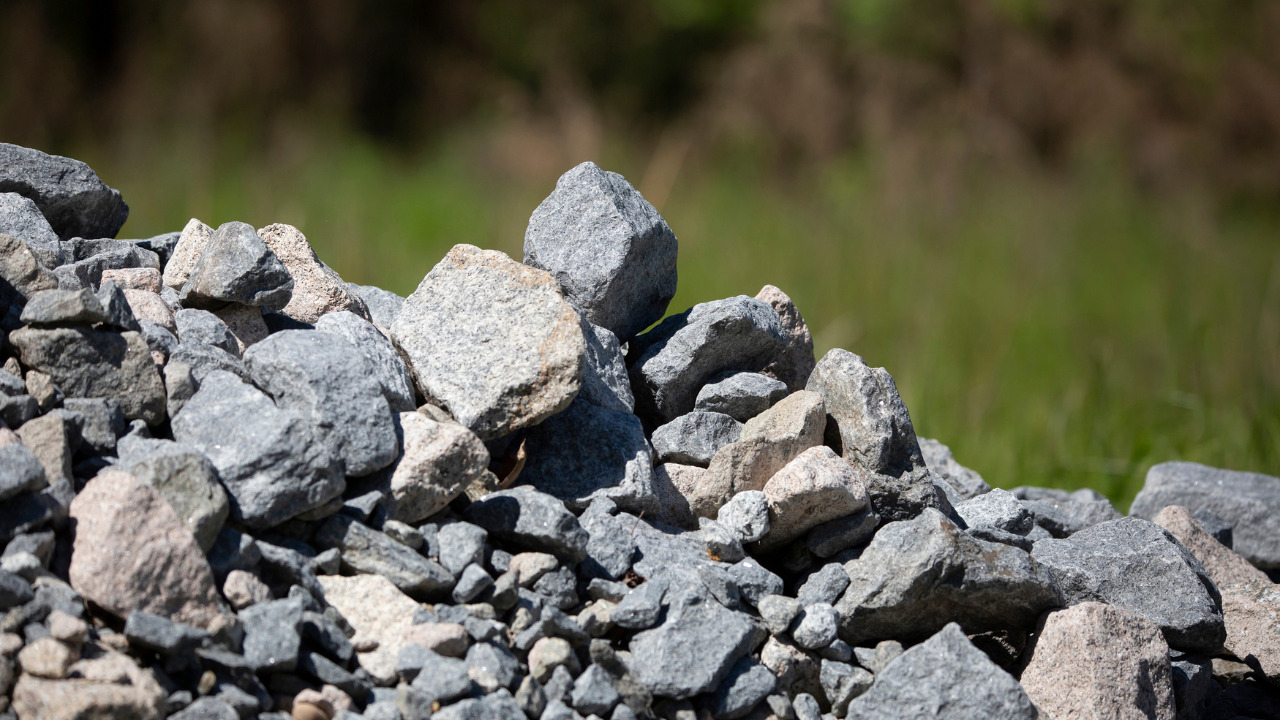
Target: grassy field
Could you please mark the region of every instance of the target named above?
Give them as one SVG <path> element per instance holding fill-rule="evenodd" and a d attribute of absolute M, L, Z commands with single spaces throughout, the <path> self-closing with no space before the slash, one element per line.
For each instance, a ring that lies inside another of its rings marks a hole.
<path fill-rule="evenodd" d="M 806 175 L 777 179 L 750 162 L 727 160 L 684 171 L 661 209 L 680 240 L 680 290 L 670 310 L 775 284 L 791 294 L 813 330 L 819 354 L 838 345 L 893 373 L 919 432 L 951 445 L 958 459 L 1001 487 L 1029 484 L 1099 489 L 1126 511 L 1150 464 L 1179 458 L 1237 469 L 1280 474 L 1280 218 L 1245 209 L 1225 214 L 1191 198 L 1152 197 L 1138 192 L 1103 162 L 1050 176 L 1011 172 L 939 182 L 898 178 L 874 158 L 851 158 Z M 132 206 L 126 236 L 139 237 L 179 228 L 193 215 L 213 225 L 233 219 L 297 224 L 323 258 L 350 281 L 375 283 L 406 295 L 451 245 L 464 242 L 502 250 L 518 258 L 528 214 L 554 185 L 554 177 L 499 180 L 461 143 L 410 161 L 359 143 L 313 146 L 269 158 L 227 147 L 218 152 L 184 142 L 116 158 L 86 157 Z M 637 180 L 645 166 L 619 151 L 601 164 Z"/>

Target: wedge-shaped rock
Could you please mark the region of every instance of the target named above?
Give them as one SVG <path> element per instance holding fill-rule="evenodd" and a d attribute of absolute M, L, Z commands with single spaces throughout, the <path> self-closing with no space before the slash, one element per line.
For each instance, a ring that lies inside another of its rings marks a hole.
<path fill-rule="evenodd" d="M 526 485 L 492 493 L 469 505 L 463 514 L 466 520 L 483 528 L 496 537 L 519 548 L 547 552 L 576 563 L 585 558 L 589 536 L 576 517 L 566 509 L 563 502 L 556 498 Z"/>
<path fill-rule="evenodd" d="M 152 613 L 175 621 L 215 632 L 226 623 L 211 568 L 192 535 L 159 492 L 123 472 L 107 470 L 90 481 L 71 503 L 70 514 L 77 525 L 69 572 L 71 585 L 83 596 L 124 620 L 134 609 Z"/>
<path fill-rule="evenodd" d="M 877 675 L 871 688 L 850 703 L 846 717 L 852 720 L 868 720 L 886 718 L 905 720 L 944 718 L 948 720 L 1035 720 L 1038 716 L 1036 708 L 1016 680 L 993 662 L 971 643 L 958 624 L 951 623 L 924 642 L 908 650 L 891 662 Z"/>
<path fill-rule="evenodd" d="M 207 246 L 214 232 L 212 228 L 197 219 L 191 218 L 183 229 L 168 261 L 165 265 L 162 278 L 163 286 L 179 291 L 187 282 L 193 269 Z"/>
<path fill-rule="evenodd" d="M 821 395 L 835 432 L 829 426 L 827 442 L 834 446 L 838 442 L 841 455 L 851 462 L 861 463 L 868 471 L 894 476 L 925 465 L 908 411 L 899 394 L 892 376 L 883 368 L 870 368 L 859 355 L 840 349 L 832 349 L 818 362 L 805 388 Z"/>
<path fill-rule="evenodd" d="M 858 513 L 869 506 L 868 495 L 862 478 L 863 472 L 846 462 L 827 446 L 816 446 L 802 453 L 772 476 L 765 486 L 764 493 L 769 511 L 769 531 L 761 542 L 762 549 L 776 547 L 799 537 L 818 525 Z"/>
<path fill-rule="evenodd" d="M 1086 602 L 1048 615 L 1030 652 L 1030 661 L 1021 676 L 1022 687 L 1043 715 L 1052 718 L 1149 718 L 1153 720 L 1175 720 L 1175 706 L 1168 647 L 1158 626 L 1146 619 L 1123 609 L 1102 603 Z"/>
<path fill-rule="evenodd" d="M 403 306 L 405 299 L 393 292 L 374 286 L 359 285 L 347 282 L 347 287 L 352 293 L 357 295 L 364 301 L 369 312 L 372 322 L 385 329 L 390 329 Z"/>
<path fill-rule="evenodd" d="M 860 557 L 844 565 L 851 583 L 835 606 L 841 615 L 841 638 L 853 645 L 884 639 L 908 641 L 925 637 L 951 622 L 959 623 L 969 634 L 993 630 L 1030 629 L 1042 611 L 1061 605 L 1063 598 L 1048 570 L 1019 548 L 974 539 L 936 510 L 927 509 L 916 518 L 882 526 Z"/>
<path fill-rule="evenodd" d="M 399 415 L 403 448 L 403 452 L 391 475 L 390 490 L 393 501 L 392 518 L 407 523 L 416 523 L 438 512 L 484 474 L 489 464 L 489 452 L 475 434 L 460 425 L 438 422 L 416 412 L 404 412 Z"/>
<path fill-rule="evenodd" d="M 1031 555 L 1048 568 L 1070 604 L 1092 601 L 1105 602 L 1135 613 L 1159 625 L 1172 648 L 1213 654 L 1221 648 L 1225 635 L 1218 591 L 1198 560 L 1166 531 L 1149 521 L 1131 517 L 1101 523 L 1080 531 L 1066 539 L 1044 539 L 1035 543 Z"/>
<path fill-rule="evenodd" d="M 1263 580 L 1255 580 L 1244 583 L 1225 586 L 1222 590 L 1222 608 L 1226 632 L 1225 649 L 1232 655 L 1243 660 L 1260 671 L 1272 685 L 1280 685 L 1280 592 L 1280 586 Z"/>
<path fill-rule="evenodd" d="M 535 424 L 565 409 L 580 391 L 584 342 L 579 315 L 563 298 L 554 278 L 548 273 L 515 262 L 502 253 L 458 244 L 431 270 L 407 300 L 391 329 L 392 338 L 403 354 L 423 395 L 442 404 L 461 423 L 486 441 Z"/>
<path fill-rule="evenodd" d="M 159 492 L 206 552 L 211 549 L 229 513 L 229 501 L 212 464 L 204 455 L 192 448 L 167 440 L 128 440 L 122 442 L 120 467 Z"/>
<path fill-rule="evenodd" d="M 700 304 L 683 313 L 669 317 L 653 329 L 633 340 L 628 355 L 632 388 L 635 394 L 637 414 L 653 425 L 661 425 L 693 410 L 698 391 L 712 378 L 730 371 L 757 371 L 775 357 L 784 344 L 780 321 L 776 312 L 766 303 L 744 295 Z"/>
<path fill-rule="evenodd" d="M 0 232 L 0 303 L 5 302 L 19 306 L 25 303 L 27 298 L 43 290 L 57 289 L 58 285 L 56 277 L 43 266 L 25 243 L 11 235 Z"/>
<path fill-rule="evenodd" d="M 294 281 L 293 291 L 288 303 L 280 309 L 281 313 L 298 321 L 313 324 L 329 312 L 349 311 L 367 319 L 369 311 L 361 298 L 347 287 L 338 274 L 320 260 L 303 234 L 295 227 L 285 224 L 273 224 L 259 230 L 258 235 L 282 263 Z"/>
<path fill-rule="evenodd" d="M 1139 492 L 1130 509 L 1130 515 L 1151 519 L 1165 506 L 1180 505 L 1188 508 L 1193 514 L 1207 509 L 1233 527 L 1234 550 L 1262 569 L 1280 568 L 1280 478 L 1261 474 L 1218 469 L 1188 462 L 1172 462 L 1155 465 L 1148 472 L 1143 489 Z"/>
<path fill-rule="evenodd" d="M 683 699 L 714 690 L 725 678 L 738 660 L 748 654 L 759 630 L 746 615 L 729 610 L 704 594 L 690 592 L 681 594 L 670 600 L 665 621 L 657 628 L 639 633 L 631 640 L 629 648 L 632 655 L 631 669 L 637 680 L 656 696 Z"/>
<path fill-rule="evenodd" d="M 634 410 L 634 400 L 623 354 L 617 337 L 607 329 L 593 325 L 583 319 L 583 332 L 586 351 L 584 357 L 582 388 L 579 398 L 605 408 L 629 413 Z"/>
<path fill-rule="evenodd" d="M 720 447 L 689 499 L 690 508 L 696 516 L 714 518 L 720 507 L 737 493 L 746 490 L 762 490 L 771 477 L 803 452 L 821 443 L 826 416 L 822 400 L 816 393 L 801 391 L 791 395 L 745 424 L 739 441 Z"/>
<path fill-rule="evenodd" d="M 657 501 L 653 478 L 651 451 L 638 418 L 628 412 L 606 409 L 580 399 L 573 402 L 567 410 L 548 419 L 530 430 L 525 442 L 529 459 L 518 479 L 564 501 L 570 509 L 582 510 L 596 497 L 609 497 L 625 510 L 657 510 Z"/>
<path fill-rule="evenodd" d="M 364 574 L 355 576 L 325 575 L 318 577 L 327 603 L 338 610 L 355 631 L 352 644 L 359 648 L 371 648 L 359 650 L 356 654 L 359 664 L 375 678 L 387 684 L 394 684 L 396 680 L 396 665 L 401 649 L 416 641 L 413 617 L 420 604 L 399 590 L 386 578 L 377 575 Z"/>
<path fill-rule="evenodd" d="M 1055 537 L 1064 538 L 1088 527 L 1122 517 L 1106 497 L 1091 489 L 1085 488 L 1069 491 L 1053 488 L 1044 488 L 1021 486 L 1011 491 L 1030 510 L 1035 514 L 1035 522 Z"/>
<path fill-rule="evenodd" d="M 268 527 L 323 505 L 341 494 L 345 487 L 341 462 L 332 455 L 311 421 L 295 412 L 278 408 L 268 396 L 228 372 L 213 371 L 201 381 L 200 388 L 171 422 L 175 440 L 190 445 L 210 459 L 232 499 L 232 516 L 250 528 Z"/>
<path fill-rule="evenodd" d="M 57 245 L 59 238 L 33 201 L 16 193 L 8 192 L 0 192 L 0 232 L 18 238 L 32 246 L 32 249 L 42 253 L 47 259 L 58 255 Z"/>
<path fill-rule="evenodd" d="M 525 234 L 524 263 L 551 272 L 563 288 L 566 298 L 592 323 L 608 329 L 626 342 L 662 317 L 677 289 L 677 239 L 656 209 L 619 174 L 602 170 L 592 162 L 584 162 L 560 177 L 553 192 L 534 210 Z"/>
<path fill-rule="evenodd" d="M 730 416 L 719 412 L 695 411 L 678 418 L 654 430 L 651 439 L 656 460 L 660 462 L 672 462 L 706 467 L 719 449 L 740 439 L 743 427 L 742 423 Z"/>
<path fill-rule="evenodd" d="M 1209 577 L 1220 590 L 1231 585 L 1255 581 L 1269 582 L 1268 576 L 1237 553 L 1217 540 L 1195 519 L 1187 508 L 1180 506 L 1167 506 L 1154 517 L 1154 522 L 1166 530 L 1194 555 L 1201 563 Z"/>
<path fill-rule="evenodd" d="M 32 452 L 20 442 L 11 442 L 0 447 L 0 502 L 25 492 L 40 490 L 48 485 L 46 474 L 42 464 Z"/>
<path fill-rule="evenodd" d="M 334 515 L 324 522 L 316 534 L 316 539 L 322 546 L 340 548 L 343 565 L 356 572 L 377 574 L 387 578 L 402 592 L 418 598 L 438 596 L 453 585 L 453 577 L 446 568 L 382 533 L 368 527 L 345 515 Z"/>
<path fill-rule="evenodd" d="M 918 437 L 918 442 L 924 460 L 928 468 L 940 476 L 965 499 L 972 499 L 990 491 L 991 487 L 977 472 L 958 463 L 949 447 L 936 440 Z"/>
<path fill-rule="evenodd" d="M 287 330 L 273 334 L 249 348 L 245 354 L 245 365 L 256 384 L 271 395 L 280 409 L 294 412 L 314 422 L 320 439 L 344 465 L 346 475 L 358 478 L 391 464 L 399 454 L 393 419 L 373 364 L 344 340 L 327 333 L 310 330 Z"/>
<path fill-rule="evenodd" d="M 39 292 L 30 297 L 21 314 L 21 322 L 38 325 L 90 325 L 106 321 L 109 317 L 94 293 L 87 289 L 73 290 L 64 290 L 56 289 Z"/>
<path fill-rule="evenodd" d="M 15 192 L 33 200 L 59 236 L 65 240 L 75 237 L 98 238 L 114 238 L 127 219 L 129 210 L 118 191 L 107 186 L 87 164 L 70 158 L 48 154 L 32 149 L 0 142 L 0 193 Z"/>
<path fill-rule="evenodd" d="M 755 297 L 769 304 L 779 315 L 785 341 L 784 348 L 761 372 L 785 383 L 790 393 L 804 388 L 816 362 L 812 337 L 803 318 L 789 296 L 775 286 L 765 285 Z"/>
<path fill-rule="evenodd" d="M 230 222 L 222 225 L 211 235 L 180 292 L 183 306 L 217 309 L 229 303 L 254 306 L 263 306 L 277 309 L 286 306 L 291 297 L 294 281 L 283 263 L 267 246 L 250 225 L 242 222 Z"/>
<path fill-rule="evenodd" d="M 723 379 L 706 385 L 699 391 L 695 403 L 695 409 L 727 414 L 742 422 L 746 421 L 762 412 L 788 394 L 787 386 L 782 382 L 764 374 L 749 372 L 737 372 L 729 375 Z"/>
<path fill-rule="evenodd" d="M 118 400 L 126 419 L 141 419 L 151 426 L 161 422 L 165 414 L 165 393 L 163 381 L 142 334 L 135 332 L 115 332 L 81 327 L 45 329 L 25 327 L 11 332 L 8 339 L 17 349 L 24 364 L 48 375 L 67 397 L 101 398 Z"/>
<path fill-rule="evenodd" d="M 340 336 L 345 339 L 355 352 L 363 355 L 373 369 L 375 378 L 382 389 L 392 412 L 407 412 L 416 408 L 413 381 L 406 365 L 388 338 L 370 322 L 349 311 L 339 311 L 326 314 L 315 323 L 316 330 Z"/>

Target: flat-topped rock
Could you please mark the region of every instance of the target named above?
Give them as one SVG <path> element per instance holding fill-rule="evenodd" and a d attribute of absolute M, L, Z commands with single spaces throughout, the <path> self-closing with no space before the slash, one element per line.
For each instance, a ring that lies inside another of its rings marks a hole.
<path fill-rule="evenodd" d="M 209 237 L 180 292 L 183 306 L 217 309 L 229 303 L 278 309 L 287 305 L 291 298 L 294 282 L 285 266 L 250 225 L 242 222 L 229 222 L 222 225 Z"/>

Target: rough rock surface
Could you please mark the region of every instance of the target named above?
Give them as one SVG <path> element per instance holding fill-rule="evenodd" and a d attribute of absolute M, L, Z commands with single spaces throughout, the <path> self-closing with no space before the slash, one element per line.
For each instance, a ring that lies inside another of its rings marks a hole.
<path fill-rule="evenodd" d="M 563 298 L 551 274 L 516 263 L 500 252 L 483 250 L 467 245 L 457 245 L 430 271 L 407 301 L 391 329 L 392 339 L 404 355 L 417 384 L 427 399 L 439 401 L 459 421 L 486 441 L 535 424 L 565 409 L 580 391 L 584 343 L 579 316 Z"/>
<path fill-rule="evenodd" d="M 158 491 L 193 536 L 203 551 L 211 549 L 229 513 L 229 502 L 212 463 L 200 452 L 177 443 L 161 440 L 151 440 L 135 450 L 127 446 L 121 449 L 121 467 L 138 480 Z"/>
<path fill-rule="evenodd" d="M 403 306 L 405 299 L 394 293 L 375 286 L 360 285 L 353 283 L 346 283 L 349 290 L 360 297 L 365 303 L 372 321 L 383 329 L 387 329 L 391 327 Z"/>
<path fill-rule="evenodd" d="M 258 230 L 258 235 L 284 266 L 294 283 L 291 297 L 286 305 L 278 309 L 280 313 L 301 322 L 314 324 L 328 312 L 349 311 L 361 317 L 369 318 L 367 308 L 360 296 L 352 292 L 336 273 L 319 259 L 303 234 L 296 228 L 287 224 L 272 224 Z"/>
<path fill-rule="evenodd" d="M 23 240 L 46 257 L 54 257 L 58 254 L 57 245 L 59 238 L 33 201 L 16 193 L 8 192 L 0 192 L 0 232 Z"/>
<path fill-rule="evenodd" d="M 1021 685 L 1042 715 L 1052 718 L 1150 718 L 1154 720 L 1173 720 L 1176 715 L 1168 648 L 1158 626 L 1142 617 L 1114 606 L 1096 602 L 1085 602 L 1067 609 L 1050 613 L 1039 631 L 1027 666 L 1021 674 Z"/>
<path fill-rule="evenodd" d="M 209 238 L 180 292 L 180 297 L 184 306 L 217 309 L 229 303 L 280 309 L 289 303 L 294 282 L 285 266 L 267 246 L 250 225 L 242 222 L 228 222 L 219 227 Z"/>
<path fill-rule="evenodd" d="M 402 648 L 413 641 L 415 633 L 412 618 L 419 604 L 400 591 L 386 578 L 376 575 L 358 575 L 350 577 L 326 575 L 319 578 L 326 602 L 338 610 L 355 631 L 352 641 L 356 648 L 373 647 L 363 651 L 357 649 L 356 655 L 360 665 L 375 678 L 394 678 L 396 674 L 396 662 Z"/>
<path fill-rule="evenodd" d="M 19 305 L 38 291 L 55 289 L 59 286 L 56 278 L 39 262 L 27 244 L 10 234 L 0 232 L 0 301 Z"/>
<path fill-rule="evenodd" d="M 786 384 L 789 392 L 794 392 L 805 388 L 808 378 L 816 364 L 812 338 L 803 317 L 789 296 L 773 285 L 765 285 L 755 297 L 769 304 L 779 316 L 785 341 L 783 348 L 773 360 L 763 368 L 762 372 L 776 378 Z"/>
<path fill-rule="evenodd" d="M 913 520 L 894 522 L 882 527 L 859 557 L 844 565 L 851 584 L 835 605 L 841 616 L 841 638 L 854 646 L 867 640 L 897 639 L 919 640 L 950 622 L 957 622 L 970 634 L 1003 628 L 1029 629 L 1044 610 L 1061 605 L 1063 597 L 1048 569 L 1018 548 L 971 538 L 940 513 L 930 508 Z"/>
<path fill-rule="evenodd" d="M 593 325 L 583 319 L 583 334 L 586 350 L 583 361 L 582 387 L 579 398 L 608 409 L 631 413 L 634 409 L 634 399 L 623 355 L 617 336 L 605 328 Z"/>
<path fill-rule="evenodd" d="M 1167 506 L 1153 517 L 1153 522 L 1167 531 L 1194 555 L 1199 560 L 1208 576 L 1221 591 L 1226 586 L 1255 581 L 1270 581 L 1266 574 L 1251 564 L 1236 552 L 1220 543 L 1193 517 L 1187 508 L 1180 506 Z"/>
<path fill-rule="evenodd" d="M 211 631 L 220 628 L 224 621 L 212 572 L 196 540 L 158 492 L 125 473 L 108 470 L 90 481 L 71 504 L 70 514 L 77 524 L 69 574 L 73 588 L 122 619 L 135 609 L 153 613 Z"/>
<path fill-rule="evenodd" d="M 1206 508 L 1233 527 L 1234 550 L 1262 569 L 1280 568 L 1280 478 L 1261 474 L 1218 469 L 1193 463 L 1172 462 L 1155 465 L 1149 471 L 1143 488 L 1135 498 L 1130 510 L 1132 516 L 1151 519 L 1167 505 L 1180 505 L 1195 513 Z"/>
<path fill-rule="evenodd" d="M 405 412 L 415 409 L 415 391 L 412 378 L 403 360 L 388 338 L 371 323 L 349 311 L 335 311 L 325 315 L 315 323 L 316 330 L 339 336 L 346 340 L 354 352 L 363 355 L 371 367 L 392 412 Z"/>
<path fill-rule="evenodd" d="M 64 240 L 75 237 L 96 238 L 114 238 L 126 220 L 130 211 L 119 192 L 107 186 L 87 164 L 76 160 L 6 143 L 0 143 L 0 193 L 17 193 L 34 201 L 60 238 Z"/>
<path fill-rule="evenodd" d="M 1222 589 L 1222 609 L 1226 631 L 1225 648 L 1229 653 L 1258 669 L 1274 684 L 1280 684 L 1280 586 L 1263 580 L 1256 580 L 1227 586 Z"/>
<path fill-rule="evenodd" d="M 742 423 L 726 414 L 706 411 L 695 411 L 684 415 L 654 430 L 651 438 L 655 459 L 660 462 L 671 462 L 706 467 L 719 449 L 740 439 L 743 427 Z"/>
<path fill-rule="evenodd" d="M 1213 653 L 1222 646 L 1224 631 L 1218 591 L 1198 560 L 1166 531 L 1149 521 L 1131 517 L 1101 523 L 1076 533 L 1067 539 L 1047 539 L 1036 542 L 1031 556 L 1047 567 L 1070 604 L 1091 601 L 1105 602 L 1135 613 L 1160 625 L 1171 648 Z"/>
<path fill-rule="evenodd" d="M 919 437 L 917 439 L 924 460 L 927 466 L 941 477 L 965 499 L 971 499 L 988 492 L 992 489 L 977 472 L 958 463 L 949 447 L 936 440 Z"/>
<path fill-rule="evenodd" d="M 389 488 L 393 503 L 391 514 L 394 519 L 409 523 L 419 522 L 439 511 L 483 475 L 489 463 L 489 452 L 474 433 L 459 425 L 438 422 L 416 412 L 404 412 L 399 415 L 403 452 L 392 471 Z"/>
<path fill-rule="evenodd" d="M 533 211 L 524 238 L 524 263 L 552 273 L 564 291 L 566 299 L 590 322 L 609 330 L 625 343 L 663 316 L 676 290 L 678 240 L 654 207 L 619 174 L 602 170 L 592 162 L 583 162 L 560 177 L 553 192 Z"/>
<path fill-rule="evenodd" d="M 745 296 L 699 304 L 681 314 L 669 317 L 653 329 L 633 340 L 628 355 L 629 370 L 636 403 L 636 413 L 654 426 L 666 423 L 693 409 L 698 392 L 707 381 L 724 372 L 741 370 L 754 371 L 761 368 L 777 355 L 784 343 L 778 314 L 764 302 Z"/>
<path fill-rule="evenodd" d="M 772 476 L 765 485 L 763 490 L 769 509 L 769 531 L 762 542 L 764 548 L 774 547 L 795 539 L 820 524 L 857 513 L 870 505 L 867 494 L 858 470 L 851 466 L 826 446 L 818 446 L 803 452 Z"/>
<path fill-rule="evenodd" d="M 695 402 L 695 410 L 724 413 L 741 422 L 745 422 L 765 410 L 788 394 L 787 386 L 780 381 L 761 373 L 737 372 L 729 375 L 723 379 L 704 385 L 697 395 Z"/>
<path fill-rule="evenodd" d="M 734 663 L 749 651 L 755 629 L 745 616 L 729 611 L 708 597 L 690 592 L 672 600 L 665 620 L 659 627 L 636 634 L 629 645 L 637 680 L 657 696 L 682 699 L 713 690 L 728 674 Z"/>
<path fill-rule="evenodd" d="M 162 279 L 163 286 L 179 291 L 187 282 L 193 269 L 207 246 L 214 230 L 197 219 L 191 218 L 182 231 L 169 259 L 164 268 Z"/>

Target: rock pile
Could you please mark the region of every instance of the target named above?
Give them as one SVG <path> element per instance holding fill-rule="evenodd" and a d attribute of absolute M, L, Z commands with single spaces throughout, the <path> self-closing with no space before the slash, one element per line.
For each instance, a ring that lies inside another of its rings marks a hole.
<path fill-rule="evenodd" d="M 181 232 L 138 241 L 113 239 L 129 210 L 84 164 L 0 144 L 0 544 L 0 718 L 398 720 L 708 718 L 1278 718 L 1280 707 L 1280 478 L 1174 463 L 1153 467 L 1127 518 L 1096 493 L 1028 487 L 995 491 L 940 443 L 919 438 L 890 374 L 841 349 L 817 360 L 801 314 L 779 288 L 712 302 L 663 318 L 676 289 L 676 237 L 661 216 L 625 179 L 587 162 L 565 174 L 530 219 L 523 261 L 462 244 L 450 250 L 408 298 L 340 281 L 293 226 L 189 223 Z"/>

